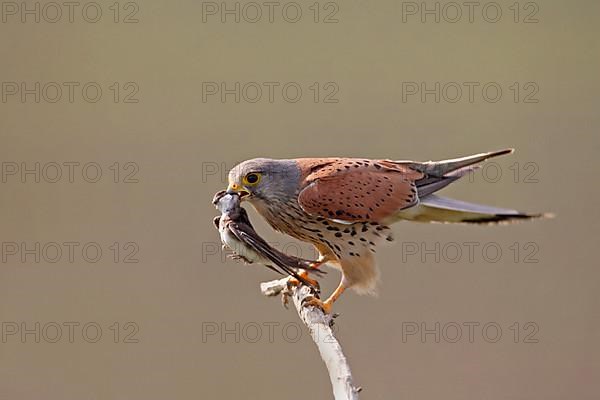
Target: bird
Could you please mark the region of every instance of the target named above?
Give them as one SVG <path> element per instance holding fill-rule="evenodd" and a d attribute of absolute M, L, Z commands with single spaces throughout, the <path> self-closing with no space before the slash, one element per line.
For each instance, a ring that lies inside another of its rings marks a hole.
<path fill-rule="evenodd" d="M 376 246 L 384 241 L 394 241 L 390 225 L 401 220 L 425 222 L 481 224 L 505 223 L 542 217 L 546 214 L 529 214 L 510 209 L 499 208 L 462 201 L 436 195 L 438 191 L 474 170 L 487 159 L 511 153 L 515 149 L 504 149 L 453 159 L 423 162 L 341 157 L 283 159 L 256 158 L 244 161 L 232 168 L 228 175 L 227 193 L 237 193 L 242 201 L 248 201 L 274 230 L 315 246 L 319 253 L 315 268 L 326 264 L 341 271 L 341 282 L 327 299 L 310 298 L 305 305 L 319 307 L 326 313 L 331 313 L 333 304 L 345 290 L 351 288 L 360 294 L 374 294 L 380 274 L 375 262 Z"/>
<path fill-rule="evenodd" d="M 250 264 L 259 263 L 280 274 L 287 274 L 296 279 L 290 283 L 302 283 L 311 287 L 318 292 L 318 283 L 304 275 L 300 275 L 297 271 L 323 273 L 313 267 L 313 261 L 291 256 L 274 249 L 261 237 L 255 231 L 244 208 L 240 207 L 240 198 L 238 194 L 227 193 L 223 190 L 214 194 L 213 203 L 220 212 L 222 216 L 215 217 L 213 223 L 219 231 L 222 243 L 234 252 L 233 258 L 238 258 Z"/>

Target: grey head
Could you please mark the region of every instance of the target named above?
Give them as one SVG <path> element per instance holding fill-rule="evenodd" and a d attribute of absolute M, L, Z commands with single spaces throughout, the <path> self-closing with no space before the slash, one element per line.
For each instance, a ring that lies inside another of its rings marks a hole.
<path fill-rule="evenodd" d="M 301 174 L 297 163 L 293 160 L 279 160 L 263 158 L 257 158 L 245 161 L 232 168 L 228 175 L 229 183 L 227 193 L 239 193 L 242 198 L 246 197 L 250 202 L 257 201 L 287 201 L 297 194 Z"/>

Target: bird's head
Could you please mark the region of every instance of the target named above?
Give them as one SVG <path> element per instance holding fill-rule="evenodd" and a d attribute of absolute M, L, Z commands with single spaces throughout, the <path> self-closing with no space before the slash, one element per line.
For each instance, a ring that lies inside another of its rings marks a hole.
<path fill-rule="evenodd" d="M 277 160 L 262 158 L 258 158 L 245 161 L 232 168 L 228 177 L 229 184 L 226 192 L 232 193 L 235 192 L 239 194 L 242 199 L 246 199 L 251 202 L 256 201 L 266 201 L 264 202 L 286 200 L 292 197 L 297 191 L 300 178 L 300 171 L 295 161 L 291 160 Z"/>

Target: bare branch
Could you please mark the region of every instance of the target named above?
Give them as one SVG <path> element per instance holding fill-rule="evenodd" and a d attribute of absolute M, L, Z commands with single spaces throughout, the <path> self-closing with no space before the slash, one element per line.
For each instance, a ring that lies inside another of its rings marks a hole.
<path fill-rule="evenodd" d="M 292 286 L 288 287 L 289 277 L 283 279 L 261 283 L 261 292 L 267 296 L 275 296 L 279 294 L 291 297 L 300 318 L 307 327 L 317 347 L 329 373 L 335 400 L 356 400 L 361 389 L 354 386 L 350 368 L 347 360 L 338 341 L 335 337 L 331 328 L 333 324 L 333 316 L 324 314 L 322 310 L 316 307 L 310 306 L 305 307 L 302 302 L 317 295 L 307 285 Z"/>

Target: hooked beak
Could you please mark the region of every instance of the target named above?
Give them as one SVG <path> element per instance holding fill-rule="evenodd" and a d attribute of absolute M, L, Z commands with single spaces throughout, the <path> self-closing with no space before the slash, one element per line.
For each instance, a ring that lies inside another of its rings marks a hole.
<path fill-rule="evenodd" d="M 237 184 L 230 184 L 228 187 L 226 192 L 229 194 L 238 194 L 241 200 L 245 197 L 250 195 L 250 192 L 248 191 L 243 187 Z"/>

